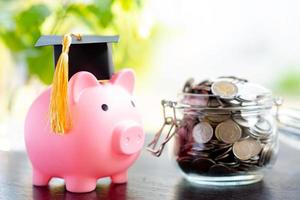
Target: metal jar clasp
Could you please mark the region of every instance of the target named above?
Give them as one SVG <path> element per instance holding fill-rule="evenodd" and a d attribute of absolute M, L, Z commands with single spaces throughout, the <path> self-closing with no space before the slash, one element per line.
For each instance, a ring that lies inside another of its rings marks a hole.
<path fill-rule="evenodd" d="M 170 101 L 162 100 L 161 102 L 163 109 L 164 122 L 162 126 L 159 130 L 155 135 L 153 139 L 147 146 L 147 150 L 153 154 L 154 155 L 158 157 L 161 155 L 165 146 L 168 142 L 175 134 L 179 126 L 179 120 L 177 120 L 176 114 L 176 110 L 175 110 L 177 103 L 172 101 Z M 167 134 L 164 139 L 162 143 L 160 144 L 158 148 L 156 148 L 157 144 L 158 144 L 162 134 L 166 127 L 169 127 Z M 167 116 L 167 110 L 169 107 L 172 111 L 172 115 L 174 116 Z"/>

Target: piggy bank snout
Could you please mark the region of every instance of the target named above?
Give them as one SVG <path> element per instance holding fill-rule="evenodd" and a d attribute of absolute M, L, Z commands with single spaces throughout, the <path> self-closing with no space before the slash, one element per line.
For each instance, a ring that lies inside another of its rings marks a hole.
<path fill-rule="evenodd" d="M 132 121 L 123 121 L 123 122 L 117 125 L 114 131 L 114 139 L 115 147 L 117 151 L 123 154 L 130 155 L 136 153 L 142 149 L 144 143 L 145 135 L 142 126 L 136 122 Z"/>

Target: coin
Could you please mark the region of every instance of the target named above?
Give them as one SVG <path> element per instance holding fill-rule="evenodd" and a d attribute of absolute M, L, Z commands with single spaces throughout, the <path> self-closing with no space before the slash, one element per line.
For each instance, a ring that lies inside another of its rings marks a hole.
<path fill-rule="evenodd" d="M 235 168 L 239 166 L 241 164 L 239 162 L 235 161 L 229 162 L 231 161 L 227 162 L 229 161 L 225 162 L 219 161 L 216 163 L 220 164 L 233 168 Z"/>
<path fill-rule="evenodd" d="M 186 172 L 187 173 L 189 172 L 191 168 L 192 160 L 190 157 L 182 157 L 177 159 L 178 164 L 182 171 Z"/>
<path fill-rule="evenodd" d="M 259 170 L 272 162 L 276 151 L 274 144 L 277 138 L 273 128 L 273 123 L 268 117 L 269 113 L 256 109 L 261 105 L 265 105 L 266 97 L 268 91 L 237 77 L 229 76 L 219 78 L 214 81 L 206 80 L 197 84 L 191 79 L 185 84 L 183 92 L 189 93 L 181 96 L 180 102 L 190 106 L 183 109 L 183 117 L 177 129 L 177 139 L 174 149 L 179 148 L 175 153 L 178 157 L 177 162 L 180 168 L 186 173 L 193 173 L 210 176 L 217 176 L 234 175 L 234 173 L 242 173 Z"/>
<path fill-rule="evenodd" d="M 209 121 L 214 122 L 215 122 L 219 123 L 224 121 L 230 118 L 230 115 L 224 114 L 214 114 L 206 117 Z"/>
<path fill-rule="evenodd" d="M 241 78 L 234 76 L 222 76 L 218 77 L 218 80 L 228 80 L 232 82 L 239 83 L 249 82 L 247 81 L 249 80 L 242 78 Z"/>
<path fill-rule="evenodd" d="M 251 144 L 246 141 L 248 140 L 244 140 L 234 143 L 233 148 L 233 152 L 236 157 L 241 160 L 247 160 L 251 158 L 252 156 L 252 148 Z"/>
<path fill-rule="evenodd" d="M 202 158 L 198 158 L 196 159 L 192 162 L 192 165 L 193 171 L 201 174 L 202 173 L 208 172 L 208 171 L 212 165 L 216 164 L 212 159 Z"/>
<path fill-rule="evenodd" d="M 195 79 L 192 78 L 188 79 L 184 85 L 183 89 L 184 90 L 182 91 L 187 93 L 191 91 L 192 86 L 194 82 L 194 80 Z"/>
<path fill-rule="evenodd" d="M 212 150 L 216 147 L 214 145 L 209 143 L 205 144 L 199 143 L 195 143 L 194 145 L 193 143 L 192 150 L 199 151 L 203 151 Z"/>
<path fill-rule="evenodd" d="M 210 141 L 210 143 L 216 145 L 218 147 L 222 147 L 226 146 L 227 147 L 231 145 L 232 144 L 226 144 L 218 140 L 214 140 L 214 139 Z"/>
<path fill-rule="evenodd" d="M 233 120 L 234 121 L 239 125 L 243 127 L 250 127 L 251 126 L 249 122 L 250 121 L 248 121 L 245 119 L 239 116 L 240 117 L 234 117 L 232 118 Z"/>
<path fill-rule="evenodd" d="M 193 85 L 192 88 L 191 93 L 198 94 L 208 94 L 209 91 L 210 93 L 211 87 L 211 81 L 207 80 L 205 80 L 200 83 L 196 85 Z"/>
<path fill-rule="evenodd" d="M 226 121 L 219 124 L 216 128 L 216 137 L 221 141 L 225 143 L 231 144 L 237 141 L 241 138 L 242 131 L 240 127 L 232 120 L 226 120 Z"/>
<path fill-rule="evenodd" d="M 206 152 L 202 152 L 196 151 L 190 150 L 192 151 L 187 152 L 187 156 L 188 155 L 198 158 L 210 158 L 210 154 Z"/>
<path fill-rule="evenodd" d="M 262 87 L 256 84 L 247 82 L 248 83 L 237 84 L 238 89 L 238 93 L 237 97 L 242 101 L 255 101 L 259 96 L 264 94 L 266 95 L 271 93 L 270 91 L 265 88 Z"/>
<path fill-rule="evenodd" d="M 263 140 L 272 140 L 273 132 L 273 127 L 270 121 L 267 120 L 262 117 L 260 117 L 260 118 L 254 126 L 250 127 L 250 129 L 251 135 L 255 138 L 257 138 Z"/>
<path fill-rule="evenodd" d="M 210 99 L 206 96 L 200 96 L 193 95 L 189 96 L 190 97 L 184 99 L 182 102 L 183 103 L 195 106 L 207 106 L 208 102 L 208 99 Z"/>
<path fill-rule="evenodd" d="M 213 94 L 222 97 L 220 98 L 229 99 L 233 99 L 236 95 L 238 91 L 238 90 L 237 86 L 233 83 L 228 81 L 217 81 L 212 84 L 212 88 L 211 89 Z"/>
<path fill-rule="evenodd" d="M 210 89 L 210 86 L 204 85 L 197 85 L 192 87 L 193 90 L 197 90 L 201 92 L 202 94 L 203 90 L 206 91 L 210 91 L 211 87 Z"/>
<path fill-rule="evenodd" d="M 257 123 L 256 123 L 254 127 L 257 132 L 271 133 L 272 131 L 272 127 L 271 123 L 267 120 L 263 118 L 260 118 Z"/>
<path fill-rule="evenodd" d="M 254 140 L 250 139 L 252 140 L 249 139 L 248 141 L 249 143 L 252 147 L 251 146 L 252 150 L 252 157 L 258 155 L 261 151 L 262 147 L 260 142 L 258 140 Z"/>
<path fill-rule="evenodd" d="M 197 124 L 194 127 L 192 132 L 194 140 L 198 143 L 207 143 L 213 136 L 213 129 L 209 123 L 205 122 L 201 122 Z"/>
<path fill-rule="evenodd" d="M 258 162 L 259 167 L 260 166 L 264 166 L 269 164 L 272 159 L 272 158 L 274 155 L 274 148 L 275 148 L 273 144 L 269 143 L 270 144 L 267 144 L 263 147 L 260 158 Z"/>
<path fill-rule="evenodd" d="M 247 160 L 259 154 L 261 150 L 261 145 L 259 142 L 259 141 L 248 138 L 234 143 L 233 148 L 233 152 L 236 157 L 241 160 Z"/>
<path fill-rule="evenodd" d="M 235 114 L 232 119 L 239 125 L 243 127 L 251 127 L 255 125 L 257 123 L 258 119 L 256 116 L 248 116 L 243 113 L 239 113 L 241 114 Z"/>
<path fill-rule="evenodd" d="M 222 160 L 230 156 L 229 152 L 216 156 L 214 160 L 217 161 Z M 231 149 L 228 150 L 231 151 Z"/>
<path fill-rule="evenodd" d="M 217 107 L 221 106 L 220 105 L 219 101 L 215 98 L 210 98 L 207 104 L 208 106 L 209 107 L 213 107 L 211 108 Z"/>
<path fill-rule="evenodd" d="M 231 99 L 229 100 L 221 99 L 226 102 L 228 108 L 229 107 L 235 107 L 243 105 L 241 104 L 243 103 L 235 99 Z"/>

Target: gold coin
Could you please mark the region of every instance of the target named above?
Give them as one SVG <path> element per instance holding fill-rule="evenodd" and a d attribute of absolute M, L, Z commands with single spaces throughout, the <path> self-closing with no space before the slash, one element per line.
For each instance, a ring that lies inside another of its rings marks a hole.
<path fill-rule="evenodd" d="M 211 89 L 213 94 L 221 97 L 222 98 L 226 99 L 230 99 L 234 98 L 237 94 L 238 93 L 238 89 L 236 85 L 233 83 L 229 81 L 217 81 L 212 84 Z"/>
<path fill-rule="evenodd" d="M 231 144 L 237 141 L 241 138 L 242 131 L 240 127 L 232 120 L 227 120 L 219 124 L 216 128 L 216 138 L 225 143 Z"/>

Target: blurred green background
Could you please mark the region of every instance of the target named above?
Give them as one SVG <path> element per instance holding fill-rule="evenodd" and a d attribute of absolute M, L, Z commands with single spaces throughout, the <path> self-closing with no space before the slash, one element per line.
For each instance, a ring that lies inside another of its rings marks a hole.
<path fill-rule="evenodd" d="M 121 35 L 121 39 L 119 44 L 115 46 L 114 56 L 114 60 L 117 70 L 122 66 L 144 66 L 149 59 L 149 54 L 151 51 L 151 38 L 154 38 L 157 31 L 154 26 L 144 34 L 140 32 L 139 27 L 141 22 L 140 17 L 143 7 L 143 2 L 140 0 L 111 0 L 91 1 L 85 3 L 66 1 L 62 4 L 57 1 L 23 1 L 14 0 L 12 1 L 1 1 L 0 26 L 0 36 L 2 45 L 9 49 L 11 57 L 16 64 L 19 62 L 25 62 L 25 67 L 29 78 L 36 75 L 44 84 L 50 84 L 53 76 L 53 69 L 52 48 L 34 48 L 34 44 L 41 35 L 54 34 L 63 34 L 72 31 L 84 32 L 86 34 Z"/>

